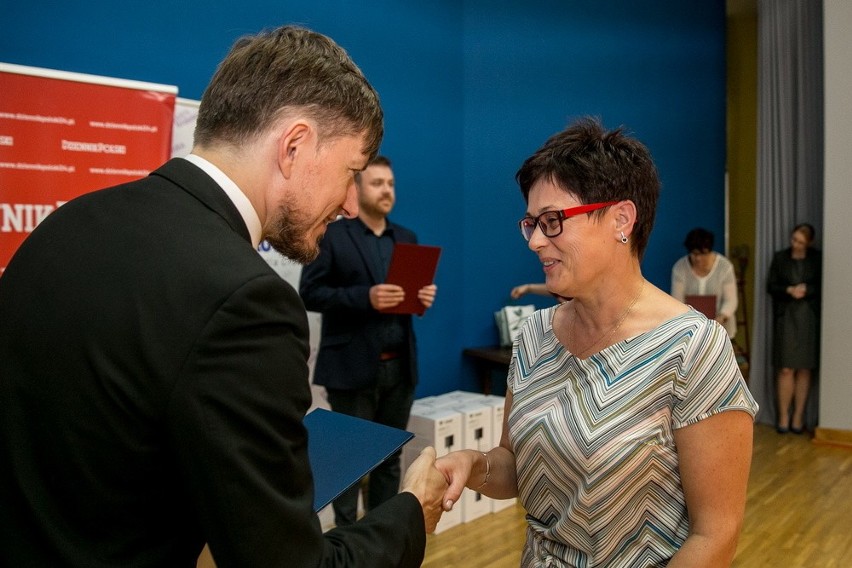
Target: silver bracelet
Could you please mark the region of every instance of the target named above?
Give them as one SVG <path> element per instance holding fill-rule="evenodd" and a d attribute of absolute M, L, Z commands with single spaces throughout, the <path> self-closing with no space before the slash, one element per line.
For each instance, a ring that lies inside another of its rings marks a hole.
<path fill-rule="evenodd" d="M 484 480 L 477 488 L 477 490 L 481 488 L 486 485 L 489 480 L 491 470 L 490 461 L 487 452 L 481 452 L 484 457 L 485 457 L 486 461 L 486 471 L 485 475 Z"/>

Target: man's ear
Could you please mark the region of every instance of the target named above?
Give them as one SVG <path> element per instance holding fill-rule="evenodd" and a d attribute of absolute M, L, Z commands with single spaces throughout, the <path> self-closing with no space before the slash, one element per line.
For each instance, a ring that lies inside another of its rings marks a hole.
<path fill-rule="evenodd" d="M 300 159 L 312 146 L 311 142 L 315 139 L 316 132 L 311 123 L 302 119 L 296 119 L 287 122 L 282 128 L 278 141 L 278 157 L 279 167 L 285 179 L 289 179 L 293 172 L 296 165 Z"/>

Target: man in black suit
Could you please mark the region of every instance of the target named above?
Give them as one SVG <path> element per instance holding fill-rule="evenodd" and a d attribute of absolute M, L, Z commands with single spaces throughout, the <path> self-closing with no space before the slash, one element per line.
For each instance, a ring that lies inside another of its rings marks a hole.
<path fill-rule="evenodd" d="M 434 468 L 434 453 L 426 450 L 403 484 L 403 491 L 358 524 L 324 534 L 312 508 L 313 490 L 303 418 L 311 402 L 307 365 L 309 325 L 297 291 L 280 279 L 255 251 L 263 237 L 292 260 L 311 261 L 327 225 L 337 217 L 358 214 L 354 177 L 375 153 L 382 137 L 382 112 L 375 92 L 346 53 L 329 38 L 301 28 L 286 27 L 238 40 L 214 76 L 201 101 L 192 156 L 168 162 L 145 179 L 81 196 L 53 212 L 23 243 L 0 279 L 0 566 L 194 566 L 205 541 L 219 567 L 420 566 L 425 548 L 425 532 L 437 524 L 445 480 Z"/>
<path fill-rule="evenodd" d="M 415 338 L 410 315 L 384 314 L 380 310 L 397 306 L 404 300 L 404 290 L 398 285 L 384 283 L 395 243 L 417 243 L 416 235 L 409 229 L 387 220 L 395 202 L 395 180 L 389 158 L 378 156 L 371 161 L 365 170 L 355 175 L 358 191 L 359 213 L 357 218 L 342 220 L 330 226 L 320 245 L 320 253 L 316 260 L 303 268 L 299 291 L 308 309 L 323 313 L 322 334 L 313 382 L 325 387 L 332 410 L 366 419 L 397 428 L 406 428 L 417 382 L 417 366 Z M 365 510 L 373 510 L 397 493 L 400 481 L 400 452 L 396 452 L 370 474 Z M 355 485 L 333 503 L 336 526 L 350 525 L 356 521 L 359 486 Z M 437 287 L 431 284 L 418 291 L 418 298 L 426 308 L 432 307 Z"/>

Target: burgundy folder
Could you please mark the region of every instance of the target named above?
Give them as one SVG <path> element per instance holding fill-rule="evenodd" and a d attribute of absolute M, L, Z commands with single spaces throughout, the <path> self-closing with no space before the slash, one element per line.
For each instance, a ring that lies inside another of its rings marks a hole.
<path fill-rule="evenodd" d="M 384 313 L 411 314 L 422 315 L 426 308 L 417 297 L 417 292 L 423 287 L 433 283 L 441 248 L 436 246 L 401 243 L 397 243 L 394 248 L 387 276 L 385 283 L 396 284 L 402 287 L 405 292 L 405 299 L 399 305 L 381 310 Z"/>
<path fill-rule="evenodd" d="M 685 303 L 691 306 L 703 314 L 709 319 L 715 319 L 716 315 L 716 295 L 687 295 L 685 298 Z"/>

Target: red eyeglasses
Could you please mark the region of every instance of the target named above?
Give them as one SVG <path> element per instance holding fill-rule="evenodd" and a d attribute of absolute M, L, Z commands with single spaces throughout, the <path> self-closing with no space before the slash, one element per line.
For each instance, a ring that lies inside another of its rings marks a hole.
<path fill-rule="evenodd" d="M 529 241 L 537 227 L 541 228 L 542 232 L 546 237 L 551 238 L 555 237 L 562 233 L 563 229 L 563 221 L 571 217 L 601 209 L 619 203 L 619 201 L 611 201 L 581 205 L 563 210 L 547 211 L 535 217 L 527 216 L 519 221 L 519 226 L 522 234 L 525 240 Z"/>

